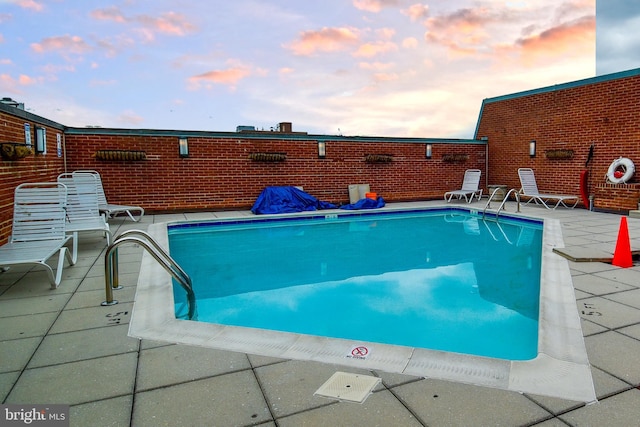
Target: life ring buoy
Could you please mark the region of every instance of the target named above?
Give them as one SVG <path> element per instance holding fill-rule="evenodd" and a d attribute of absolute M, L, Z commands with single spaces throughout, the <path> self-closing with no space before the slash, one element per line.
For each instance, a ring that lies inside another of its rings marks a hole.
<path fill-rule="evenodd" d="M 625 183 L 631 179 L 635 172 L 635 168 L 634 164 L 630 159 L 621 157 L 612 162 L 608 169 L 606 176 L 608 182 L 615 184 Z"/>

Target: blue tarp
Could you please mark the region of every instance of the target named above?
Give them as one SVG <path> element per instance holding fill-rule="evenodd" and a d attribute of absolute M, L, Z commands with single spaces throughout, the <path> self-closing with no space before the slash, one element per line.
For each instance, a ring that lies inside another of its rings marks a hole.
<path fill-rule="evenodd" d="M 321 201 L 312 196 L 307 193 L 292 186 L 269 186 L 263 190 L 256 200 L 251 210 L 255 214 L 268 214 L 287 213 L 337 208 L 337 206 L 330 203 Z"/>
<path fill-rule="evenodd" d="M 361 199 L 355 203 L 341 206 L 340 209 L 350 210 L 369 209 L 373 209 L 380 208 L 385 206 L 385 202 L 382 197 L 378 197 L 376 200 L 367 198 Z"/>

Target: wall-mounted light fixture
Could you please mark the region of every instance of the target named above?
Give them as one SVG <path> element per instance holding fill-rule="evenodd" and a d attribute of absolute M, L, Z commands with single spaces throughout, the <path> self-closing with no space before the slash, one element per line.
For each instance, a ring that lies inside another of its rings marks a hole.
<path fill-rule="evenodd" d="M 36 127 L 36 135 L 35 152 L 37 153 L 46 154 L 46 128 L 42 127 Z"/>
<path fill-rule="evenodd" d="M 427 159 L 431 159 L 432 157 L 432 144 L 426 144 L 425 154 Z"/>
<path fill-rule="evenodd" d="M 188 138 L 179 138 L 179 156 L 182 158 L 190 157 L 189 156 Z"/>
<path fill-rule="evenodd" d="M 529 143 L 529 153 L 530 157 L 535 157 L 536 155 L 536 142 L 535 140 L 531 140 Z"/>
<path fill-rule="evenodd" d="M 321 158 L 325 158 L 326 156 L 326 142 L 322 141 L 318 141 L 318 157 Z"/>

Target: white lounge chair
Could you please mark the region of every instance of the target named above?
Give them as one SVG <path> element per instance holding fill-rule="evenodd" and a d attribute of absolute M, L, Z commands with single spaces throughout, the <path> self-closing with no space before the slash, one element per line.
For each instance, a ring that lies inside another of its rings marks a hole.
<path fill-rule="evenodd" d="M 67 235 L 65 223 L 67 190 L 63 184 L 55 183 L 30 183 L 20 185 L 15 189 L 12 233 L 8 243 L 0 247 L 0 265 L 4 268 L 11 265 L 30 264 L 38 264 L 46 269 L 52 289 L 56 289 L 61 281 L 65 258 L 69 261 L 69 265 L 74 265 L 76 261 L 70 254 L 65 244 L 74 237 Z M 51 266 L 46 262 L 58 252 L 57 268 L 55 274 Z"/>
<path fill-rule="evenodd" d="M 538 189 L 533 169 L 527 168 L 519 168 L 518 172 L 521 184 L 520 195 L 529 198 L 525 204 L 527 204 L 533 200 L 536 204 L 541 204 L 548 209 L 555 209 L 560 205 L 561 205 L 567 208 L 574 208 L 579 202 L 579 196 L 571 195 L 540 193 Z M 565 202 L 569 201 L 569 205 Z M 575 202 L 571 205 L 571 201 Z M 552 205 L 554 201 L 556 205 Z"/>
<path fill-rule="evenodd" d="M 65 184 L 67 187 L 67 216 L 66 231 L 73 234 L 73 259 L 77 258 L 78 248 L 78 233 L 86 231 L 104 231 L 108 246 L 111 240 L 111 231 L 104 215 L 100 213 L 98 206 L 98 201 L 94 178 L 88 175 L 80 175 L 76 176 L 71 173 L 63 173 L 58 176 L 58 182 Z"/>
<path fill-rule="evenodd" d="M 89 174 L 94 177 L 95 181 L 98 198 L 98 202 L 99 210 L 105 214 L 107 219 L 114 217 L 114 216 L 125 212 L 133 222 L 139 222 L 144 214 L 144 209 L 139 206 L 121 205 L 108 203 L 104 190 L 100 174 L 94 170 L 79 170 L 72 173 L 75 174 Z M 137 216 L 132 213 L 137 212 Z"/>
<path fill-rule="evenodd" d="M 481 170 L 477 169 L 469 169 L 465 171 L 462 187 L 460 190 L 447 191 L 444 195 L 444 199 L 449 203 L 454 196 L 456 196 L 458 200 L 464 197 L 469 204 L 475 196 L 479 201 L 482 195 L 482 189 L 479 189 Z"/>

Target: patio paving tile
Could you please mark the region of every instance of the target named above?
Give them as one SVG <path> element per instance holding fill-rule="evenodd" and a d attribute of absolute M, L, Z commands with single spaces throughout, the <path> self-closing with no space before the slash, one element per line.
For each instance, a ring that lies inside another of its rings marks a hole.
<path fill-rule="evenodd" d="M 20 371 L 25 367 L 33 355 L 42 340 L 42 337 L 33 337 L 31 338 L 18 339 L 3 341 L 0 344 L 0 361 L 3 361 L 0 365 L 0 372 Z"/>
<path fill-rule="evenodd" d="M 592 367 L 591 369 L 597 398 L 601 399 L 619 391 L 628 388 L 628 384 L 613 376 L 599 369 Z M 526 395 L 530 398 L 550 412 L 557 415 L 584 406 L 584 402 L 576 402 L 567 400 L 535 395 Z"/>
<path fill-rule="evenodd" d="M 633 290 L 625 291 L 610 295 L 607 295 L 606 298 L 626 305 L 634 307 L 640 310 L 640 289 L 635 289 Z"/>
<path fill-rule="evenodd" d="M 69 412 L 70 427 L 85 427 L 89 426 L 112 427 L 129 426 L 131 417 L 131 410 L 133 403 L 133 394 L 119 397 L 71 406 Z"/>
<path fill-rule="evenodd" d="M 523 425 L 551 418 L 551 414 L 523 395 L 506 391 L 437 380 L 427 379 L 394 388 L 393 392 L 404 402 L 415 411 L 416 415 L 427 425 L 440 426 L 496 426 L 500 425 L 509 426 Z"/>
<path fill-rule="evenodd" d="M 182 426 L 244 426 L 255 425 L 272 420 L 271 415 L 252 371 L 247 370 L 177 385 L 137 393 L 133 408 L 132 425 L 137 427 Z"/>
<path fill-rule="evenodd" d="M 409 426 L 423 426 L 408 409 L 404 406 L 387 390 L 372 393 L 362 404 L 350 402 L 338 402 L 330 403 L 331 399 L 325 399 L 327 404 L 306 412 L 278 419 L 278 425 L 282 427 L 315 426 Z"/>
<path fill-rule="evenodd" d="M 638 363 L 640 352 L 640 341 L 631 338 L 614 331 L 610 331 L 604 333 L 590 336 L 585 338 L 585 343 L 591 365 L 603 370 L 625 381 L 630 384 L 636 385 L 640 384 L 640 363 Z"/>
<path fill-rule="evenodd" d="M 136 392 L 195 380 L 248 369 L 251 368 L 245 353 L 237 353 L 184 345 L 170 345 L 140 351 L 136 388 Z"/>
<path fill-rule="evenodd" d="M 294 360 L 255 369 L 256 375 L 272 412 L 276 417 L 280 417 L 326 405 L 333 400 L 318 396 L 314 396 L 315 391 L 319 388 L 337 371 L 359 373 L 370 376 L 370 372 L 320 363 L 295 361 Z"/>
<path fill-rule="evenodd" d="M 0 401 L 4 402 L 5 399 L 14 385 L 20 375 L 20 372 L 14 371 L 15 372 L 0 373 Z"/>
<path fill-rule="evenodd" d="M 581 275 L 573 278 L 574 288 L 595 295 L 600 295 L 613 293 L 633 289 L 635 288 L 629 285 L 623 284 L 616 281 L 593 275 Z"/>
<path fill-rule="evenodd" d="M 57 334 L 50 334 L 45 337 L 29 364 L 29 368 L 39 367 L 95 358 L 137 351 L 139 344 L 139 340 L 127 336 L 128 325 L 115 326 L 83 330 Z"/>
<path fill-rule="evenodd" d="M 34 314 L 2 318 L 2 326 L 0 329 L 0 341 L 38 336 L 43 336 L 50 328 L 58 316 L 58 313 L 42 313 L 40 314 Z"/>
<path fill-rule="evenodd" d="M 107 307 L 98 306 L 71 310 L 67 310 L 61 313 L 60 317 L 55 323 L 51 329 L 50 333 L 60 333 L 107 326 L 114 326 L 128 323 L 131 315 L 132 303 L 122 303 Z"/>
<path fill-rule="evenodd" d="M 14 388 L 7 398 L 6 403 L 65 403 L 70 405 L 94 401 L 121 395 L 132 394 L 133 390 L 137 358 L 137 353 L 124 354 L 51 366 L 29 369 L 25 370 L 18 380 Z"/>
<path fill-rule="evenodd" d="M 616 267 L 615 269 L 600 272 L 593 274 L 596 276 L 626 284 L 636 288 L 640 287 L 640 267 L 635 266 L 630 268 L 620 268 Z"/>
<path fill-rule="evenodd" d="M 615 302 L 603 297 L 594 297 L 578 301 L 578 312 L 581 317 L 597 324 L 610 328 L 616 328 L 626 326 L 640 322 L 640 310 Z"/>
<path fill-rule="evenodd" d="M 600 403 L 592 404 L 560 416 L 561 419 L 573 426 L 637 426 L 640 419 L 640 390 L 633 389 L 608 398 Z"/>
<path fill-rule="evenodd" d="M 51 294 L 36 297 L 24 298 L 2 298 L 0 295 L 0 318 L 5 317 L 32 314 L 52 312 L 58 312 L 62 310 L 72 296 L 70 293 L 49 293 Z"/>

